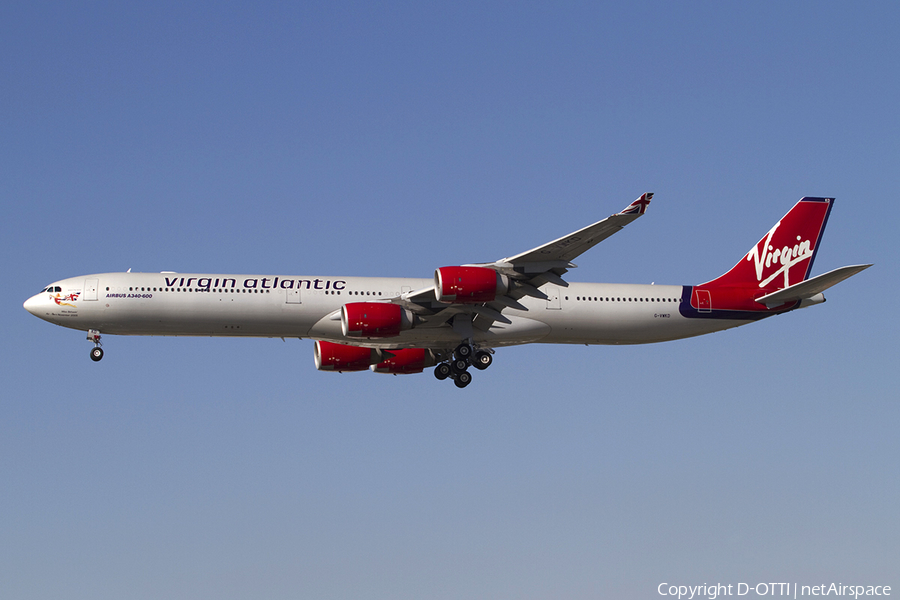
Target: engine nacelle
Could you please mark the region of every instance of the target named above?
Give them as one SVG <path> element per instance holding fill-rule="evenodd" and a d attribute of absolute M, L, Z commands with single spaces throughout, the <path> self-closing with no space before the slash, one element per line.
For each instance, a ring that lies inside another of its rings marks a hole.
<path fill-rule="evenodd" d="M 409 374 L 420 373 L 426 368 L 436 365 L 437 361 L 433 353 L 429 350 L 418 348 L 405 348 L 386 351 L 393 356 L 373 365 L 369 368 L 376 373 L 401 374 Z"/>
<path fill-rule="evenodd" d="M 499 295 L 505 294 L 509 288 L 509 278 L 498 273 L 492 269 L 481 267 L 457 267 L 443 267 L 436 270 L 434 275 L 435 295 L 439 301 L 450 303 L 476 303 L 491 302 Z"/>
<path fill-rule="evenodd" d="M 400 331 L 412 328 L 415 323 L 415 317 L 410 311 L 403 309 L 400 305 L 383 302 L 360 302 L 345 304 L 341 310 L 341 321 L 343 335 L 347 337 L 362 338 L 377 338 L 394 337 L 399 335 Z"/>
<path fill-rule="evenodd" d="M 381 358 L 375 349 L 352 346 L 324 341 L 316 341 L 314 354 L 315 365 L 318 370 L 327 371 L 349 372 L 366 370 L 371 365 L 379 362 Z"/>

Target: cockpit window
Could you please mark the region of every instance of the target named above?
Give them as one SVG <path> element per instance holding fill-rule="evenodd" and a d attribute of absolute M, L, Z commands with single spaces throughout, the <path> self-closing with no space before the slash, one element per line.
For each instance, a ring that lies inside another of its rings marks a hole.
<path fill-rule="evenodd" d="M 61 288 L 60 286 L 56 286 L 53 290 L 55 292 L 61 292 Z"/>

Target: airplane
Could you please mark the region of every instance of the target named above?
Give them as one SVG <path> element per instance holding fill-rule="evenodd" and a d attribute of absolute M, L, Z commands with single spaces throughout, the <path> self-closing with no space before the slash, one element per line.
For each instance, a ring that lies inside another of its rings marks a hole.
<path fill-rule="evenodd" d="M 102 360 L 101 335 L 236 336 L 314 339 L 314 363 L 318 370 L 344 372 L 371 370 L 377 373 L 413 374 L 432 367 L 438 380 L 450 379 L 461 389 L 473 381 L 469 366 L 482 371 L 491 365 L 496 347 L 533 343 L 604 345 L 655 343 L 691 337 L 728 329 L 824 302 L 823 291 L 871 266 L 867 264 L 845 266 L 814 277 L 809 275 L 835 199 L 804 196 L 727 273 L 700 285 L 654 285 L 567 282 L 562 276 L 577 266 L 571 261 L 644 214 L 654 194 L 646 192 L 619 213 L 533 249 L 492 262 L 436 268 L 433 278 L 396 278 L 177 273 L 103 273 L 65 279 L 51 284 L 23 303 L 28 312 L 51 323 L 87 332 L 93 361 Z"/>

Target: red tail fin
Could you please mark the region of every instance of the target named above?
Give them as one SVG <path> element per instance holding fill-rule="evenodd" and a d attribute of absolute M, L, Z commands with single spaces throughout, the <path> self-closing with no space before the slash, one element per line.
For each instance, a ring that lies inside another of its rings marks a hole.
<path fill-rule="evenodd" d="M 766 307 L 754 301 L 758 298 L 802 281 L 808 278 L 834 200 L 829 198 L 804 197 L 729 271 L 716 279 L 693 288 L 691 303 L 693 307 L 701 312 L 709 312 L 713 310 L 766 311 Z"/>

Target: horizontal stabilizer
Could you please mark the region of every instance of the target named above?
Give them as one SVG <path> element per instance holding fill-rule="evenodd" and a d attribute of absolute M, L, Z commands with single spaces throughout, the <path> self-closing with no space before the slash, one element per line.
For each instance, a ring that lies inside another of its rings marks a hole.
<path fill-rule="evenodd" d="M 871 264 L 842 267 L 793 285 L 773 293 L 757 298 L 756 302 L 766 305 L 770 307 L 809 298 L 858 273 L 868 268 Z"/>

